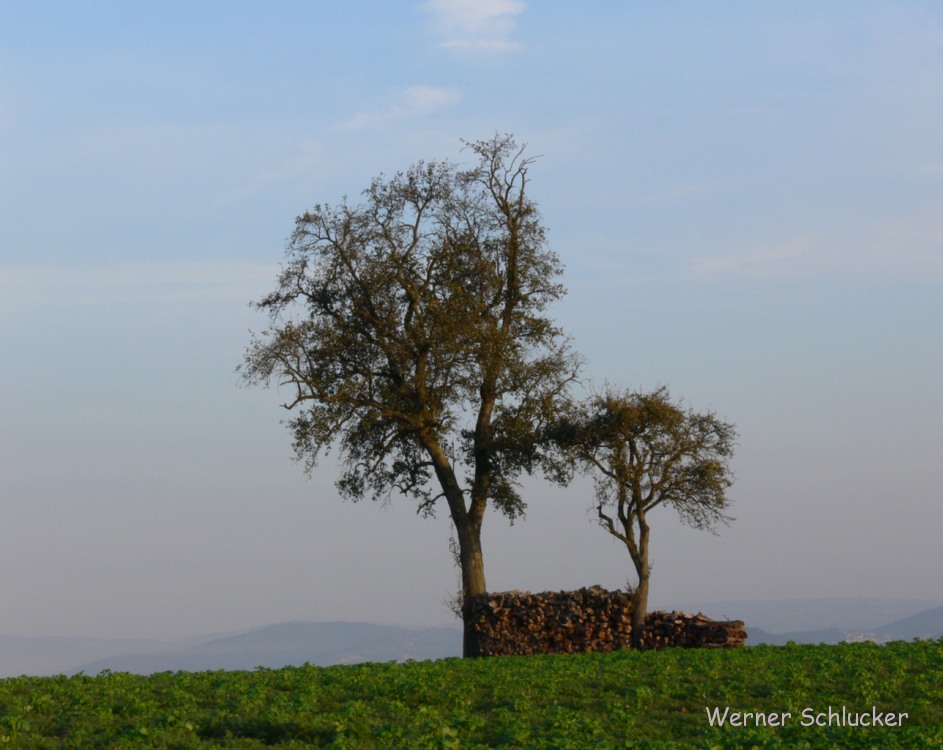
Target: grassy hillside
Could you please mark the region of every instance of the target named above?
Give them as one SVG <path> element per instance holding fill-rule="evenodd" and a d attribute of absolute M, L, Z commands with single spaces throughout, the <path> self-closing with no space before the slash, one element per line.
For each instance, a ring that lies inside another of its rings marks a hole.
<path fill-rule="evenodd" d="M 245 672 L 162 673 L 147 677 L 118 673 L 74 677 L 18 678 L 0 681 L 0 742 L 16 748 L 410 748 L 627 748 L 772 748 L 777 747 L 908 748 L 943 747 L 943 640 L 877 645 L 871 643 L 579 655 L 291 668 Z M 847 715 L 866 713 L 870 724 L 875 713 L 907 713 L 900 726 L 840 726 L 842 707 Z M 756 713 L 791 714 L 778 726 L 757 726 Z M 723 726 L 717 725 L 726 708 L 753 713 L 732 726 L 729 711 Z M 704 709 L 712 709 L 715 727 Z"/>

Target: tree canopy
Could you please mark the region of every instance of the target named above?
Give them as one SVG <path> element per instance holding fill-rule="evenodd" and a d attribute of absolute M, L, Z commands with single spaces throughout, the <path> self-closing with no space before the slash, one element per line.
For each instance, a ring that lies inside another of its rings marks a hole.
<path fill-rule="evenodd" d="M 386 500 L 395 492 L 416 498 L 418 511 L 431 515 L 444 500 L 453 521 L 459 545 L 464 599 L 486 591 L 479 530 L 489 503 L 513 520 L 526 508 L 518 489 L 519 475 L 541 469 L 558 478 L 566 471 L 547 448 L 547 427 L 555 420 L 581 364 L 560 327 L 547 314 L 547 307 L 564 295 L 559 258 L 548 248 L 537 208 L 527 193 L 531 159 L 510 135 L 465 144 L 478 163 L 464 170 L 446 161 L 420 162 L 390 178 L 377 177 L 363 193 L 362 203 L 319 204 L 298 217 L 276 289 L 256 304 L 269 314 L 270 326 L 250 342 L 241 371 L 248 382 L 288 384 L 294 397 L 286 404 L 296 455 L 310 471 L 332 446 L 339 447 L 344 467 L 337 486 L 345 498 Z"/>
<path fill-rule="evenodd" d="M 633 562 L 638 578 L 633 616 L 633 641 L 640 643 L 647 606 L 651 565 L 649 554 L 650 527 L 648 514 L 660 505 L 673 508 L 684 522 L 697 529 L 712 529 L 719 523 L 729 523 L 727 490 L 734 480 L 728 461 L 733 455 L 736 433 L 732 424 L 721 421 L 712 413 L 696 413 L 673 402 L 667 389 L 661 388 L 649 394 L 609 389 L 579 406 L 575 415 L 564 421 L 558 433 L 571 454 L 595 479 L 595 508 L 599 524 L 624 544 Z"/>
<path fill-rule="evenodd" d="M 663 388 L 649 394 L 611 391 L 574 405 L 568 388 L 577 379 L 581 362 L 563 331 L 547 311 L 563 294 L 561 261 L 548 247 L 539 212 L 527 192 L 533 160 L 510 135 L 465 144 L 478 163 L 464 169 L 446 161 L 418 162 L 404 172 L 374 179 L 358 203 L 318 204 L 297 218 L 275 290 L 255 304 L 269 315 L 269 327 L 251 339 L 241 370 L 246 382 L 287 386 L 293 396 L 285 405 L 296 456 L 310 472 L 325 453 L 337 447 L 343 460 L 337 487 L 344 498 L 387 501 L 396 493 L 414 498 L 418 512 L 431 515 L 444 504 L 453 522 L 461 572 L 466 655 L 477 654 L 470 624 L 470 598 L 487 592 L 481 541 L 482 520 L 489 505 L 513 520 L 526 510 L 518 487 L 521 475 L 540 471 L 556 482 L 567 481 L 575 464 L 596 475 L 596 514 L 600 524 L 625 545 L 639 574 L 633 627 L 639 639 L 646 611 L 650 570 L 648 513 L 660 505 L 673 507 L 685 522 L 702 529 L 726 521 L 735 428 L 712 415 L 682 410 Z"/>

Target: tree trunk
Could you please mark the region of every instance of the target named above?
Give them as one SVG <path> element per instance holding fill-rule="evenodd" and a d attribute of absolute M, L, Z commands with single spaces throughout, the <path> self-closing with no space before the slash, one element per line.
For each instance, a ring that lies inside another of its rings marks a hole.
<path fill-rule="evenodd" d="M 634 595 L 633 609 L 631 623 L 631 644 L 633 649 L 643 649 L 644 632 L 648 603 L 650 570 L 651 570 L 648 556 L 649 538 L 649 529 L 644 518 L 640 514 L 639 521 L 640 529 L 638 545 L 632 556 L 639 580 Z"/>
<path fill-rule="evenodd" d="M 647 613 L 649 586 L 649 571 L 646 563 L 644 573 L 640 573 L 638 586 L 633 596 L 633 608 L 631 622 L 631 644 L 634 649 L 643 649 L 644 631 Z"/>
<path fill-rule="evenodd" d="M 471 603 L 473 597 L 487 593 L 480 536 L 480 525 L 467 520 L 461 525 L 456 521 L 456 528 L 459 544 L 459 552 L 462 582 L 463 655 L 466 658 L 480 656 L 480 651 L 477 636 L 473 628 Z"/>
<path fill-rule="evenodd" d="M 486 501 L 472 502 L 471 510 L 467 507 L 450 462 L 438 442 L 430 439 L 426 443 L 426 449 L 432 459 L 433 465 L 447 502 L 458 540 L 462 585 L 463 650 L 463 657 L 480 656 L 480 651 L 477 638 L 472 628 L 471 605 L 473 597 L 487 593 L 481 542 L 481 527 Z"/>

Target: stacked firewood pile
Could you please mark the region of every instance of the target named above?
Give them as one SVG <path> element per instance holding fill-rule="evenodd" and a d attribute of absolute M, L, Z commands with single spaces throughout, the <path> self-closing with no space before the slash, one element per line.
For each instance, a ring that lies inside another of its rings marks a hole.
<path fill-rule="evenodd" d="M 624 592 L 611 592 L 596 586 L 571 592 L 546 592 L 538 594 L 514 591 L 478 596 L 472 603 L 473 627 L 477 635 L 481 655 L 522 655 L 540 653 L 566 653 L 613 650 L 628 647 L 632 606 L 630 596 Z"/>
<path fill-rule="evenodd" d="M 693 615 L 675 611 L 671 612 L 656 611 L 646 614 L 645 631 L 643 639 L 643 647 L 647 649 L 657 649 L 669 647 L 702 648 L 727 648 L 743 646 L 747 636 L 743 621 L 719 621 L 713 620 L 700 613 Z"/>
<path fill-rule="evenodd" d="M 473 630 L 476 636 L 479 653 L 484 656 L 545 653 L 573 653 L 616 650 L 630 647 L 632 595 L 622 591 L 611 591 L 595 586 L 569 592 L 547 592 L 536 594 L 514 591 L 483 595 L 472 601 Z M 651 612 L 646 619 L 644 647 L 655 649 L 671 646 L 692 647 L 733 647 L 742 645 L 746 635 L 741 621 L 718 622 L 701 615 L 689 615 L 678 612 Z"/>

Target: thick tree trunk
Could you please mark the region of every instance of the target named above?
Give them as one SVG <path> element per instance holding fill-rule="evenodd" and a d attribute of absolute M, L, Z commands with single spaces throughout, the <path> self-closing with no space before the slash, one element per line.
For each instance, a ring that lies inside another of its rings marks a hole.
<path fill-rule="evenodd" d="M 472 628 L 471 605 L 473 597 L 487 592 L 481 541 L 481 527 L 486 501 L 472 502 L 470 510 L 467 506 L 448 458 L 437 442 L 429 440 L 426 446 L 447 502 L 458 540 L 462 585 L 462 615 L 464 632 L 463 641 L 463 657 L 480 656 L 477 638 Z"/>
<path fill-rule="evenodd" d="M 473 597 L 487 593 L 487 590 L 480 536 L 480 524 L 465 522 L 462 529 L 457 522 L 456 527 L 459 543 L 459 552 L 462 581 L 462 615 L 464 632 L 463 637 L 463 654 L 464 658 L 480 656 L 480 651 L 477 636 L 473 629 L 471 606 Z"/>

